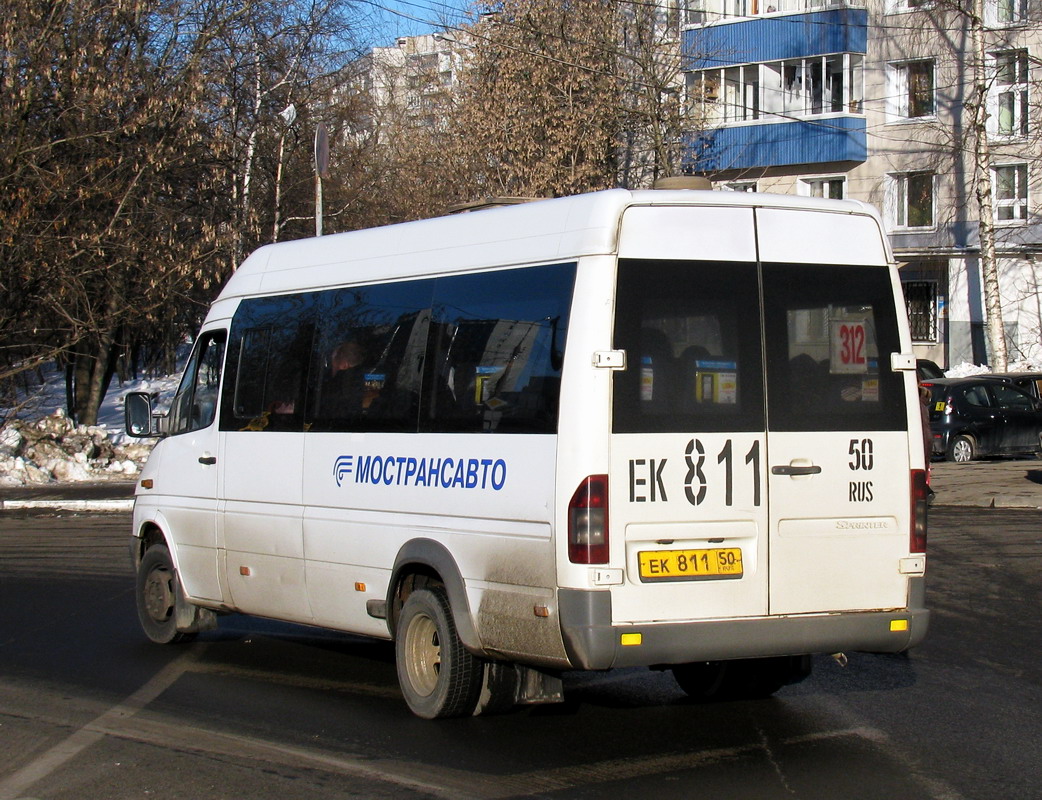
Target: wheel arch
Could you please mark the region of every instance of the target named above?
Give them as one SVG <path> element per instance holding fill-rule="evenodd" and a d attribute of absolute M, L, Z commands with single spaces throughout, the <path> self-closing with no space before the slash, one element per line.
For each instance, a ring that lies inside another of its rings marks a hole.
<path fill-rule="evenodd" d="M 388 587 L 386 601 L 386 620 L 390 636 L 395 639 L 398 620 L 405 600 L 413 590 L 433 583 L 443 586 L 448 597 L 450 608 L 460 641 L 472 653 L 482 655 L 483 651 L 473 618 L 463 578 L 455 559 L 444 545 L 434 540 L 421 538 L 408 541 L 400 549 L 396 557 Z"/>
<path fill-rule="evenodd" d="M 159 544 L 166 545 L 176 566 L 176 555 L 159 520 L 149 519 L 143 522 L 131 538 L 130 547 L 130 553 L 134 569 L 136 570 L 145 552 L 154 545 Z"/>

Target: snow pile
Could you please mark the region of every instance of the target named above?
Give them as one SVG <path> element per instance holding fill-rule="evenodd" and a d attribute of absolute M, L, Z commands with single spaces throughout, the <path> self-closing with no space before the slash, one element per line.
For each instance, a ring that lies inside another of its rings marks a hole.
<path fill-rule="evenodd" d="M 60 409 L 34 423 L 12 419 L 0 429 L 0 485 L 19 485 L 57 481 L 87 481 L 107 477 L 136 475 L 151 451 L 153 442 L 116 443 L 105 426 L 76 426 Z"/>
<path fill-rule="evenodd" d="M 963 362 L 945 371 L 945 376 L 949 378 L 960 378 L 992 373 L 992 369 L 987 366 L 971 364 L 967 362 Z M 1009 363 L 1007 372 L 1013 373 L 1034 372 L 1042 372 L 1042 360 L 1032 359 L 1027 359 Z"/>
<path fill-rule="evenodd" d="M 143 391 L 155 397 L 154 405 L 159 413 L 167 406 L 179 382 L 178 375 L 145 378 L 113 386 L 104 399 L 98 414 L 99 424 L 95 426 L 74 425 L 64 412 L 65 390 L 63 372 L 52 365 L 41 371 L 41 380 L 28 397 L 19 397 L 18 410 L 13 412 L 0 407 L 0 485 L 19 485 L 45 483 L 56 481 L 80 481 L 129 478 L 139 472 L 155 443 L 152 439 L 134 439 L 126 436 L 123 426 L 124 398 L 130 391 Z"/>
<path fill-rule="evenodd" d="M 945 371 L 944 376 L 950 378 L 957 378 L 968 377 L 991 373 L 991 368 L 984 366 L 971 364 L 967 362 L 963 362 Z"/>

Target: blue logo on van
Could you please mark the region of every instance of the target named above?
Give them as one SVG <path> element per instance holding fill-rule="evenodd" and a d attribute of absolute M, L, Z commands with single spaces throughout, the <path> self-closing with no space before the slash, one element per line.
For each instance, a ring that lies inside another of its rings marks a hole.
<path fill-rule="evenodd" d="M 507 475 L 507 464 L 505 459 L 436 457 L 421 458 L 401 456 L 357 455 L 339 455 L 333 464 L 333 475 L 336 485 L 340 487 L 347 483 L 393 486 L 476 489 L 499 491 L 505 486 Z"/>
<path fill-rule="evenodd" d="M 338 487 L 342 486 L 345 479 L 353 470 L 353 456 L 349 455 L 341 455 L 336 459 L 333 470 L 335 482 Z"/>

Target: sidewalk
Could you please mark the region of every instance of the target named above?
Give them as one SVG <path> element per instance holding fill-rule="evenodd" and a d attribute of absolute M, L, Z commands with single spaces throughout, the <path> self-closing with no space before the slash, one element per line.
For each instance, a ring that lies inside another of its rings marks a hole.
<path fill-rule="evenodd" d="M 1028 458 L 1013 460 L 979 461 L 968 464 L 937 462 L 933 463 L 932 484 L 935 494 L 933 506 L 961 506 L 1007 508 L 1042 509 L 1042 460 Z M 22 486 L 0 486 L 0 511 L 7 510 L 43 508 L 86 511 L 128 511 L 132 509 L 135 480 L 111 479 L 97 482 L 47 484 Z"/>
<path fill-rule="evenodd" d="M 121 478 L 89 482 L 69 482 L 15 486 L 0 486 L 0 510 L 47 509 L 82 511 L 130 511 L 133 506 L 133 498 L 136 480 Z"/>
<path fill-rule="evenodd" d="M 933 462 L 932 487 L 936 494 L 932 505 L 1037 509 L 1042 508 L 1042 460 L 1030 458 L 1009 460 L 979 461 L 966 464 L 959 464 L 948 462 Z"/>

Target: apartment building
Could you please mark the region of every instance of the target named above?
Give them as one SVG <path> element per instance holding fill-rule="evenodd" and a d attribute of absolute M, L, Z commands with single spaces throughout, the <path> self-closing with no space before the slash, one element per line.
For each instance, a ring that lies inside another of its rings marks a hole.
<path fill-rule="evenodd" d="M 444 94 L 453 92 L 457 85 L 460 66 L 460 33 L 444 31 L 443 32 L 398 38 L 392 46 L 372 48 L 363 64 L 361 89 L 369 95 L 373 109 L 377 114 L 386 112 L 401 113 L 422 124 L 433 126 L 437 124 L 438 101 Z"/>
<path fill-rule="evenodd" d="M 987 360 L 974 158 L 974 127 L 966 106 L 974 86 L 972 37 L 966 15 L 936 0 L 686 0 L 682 15 L 685 80 L 689 110 L 706 124 L 706 131 L 688 137 L 691 170 L 711 177 L 719 188 L 863 199 L 880 207 L 898 260 L 918 353 L 945 366 Z M 1039 216 L 1040 175 L 1036 77 L 1042 45 L 1038 9 L 1026 0 L 985 0 L 985 76 L 988 87 L 987 141 L 1004 324 L 1010 361 L 1042 357 L 1038 261 L 1042 259 L 1042 227 Z"/>

